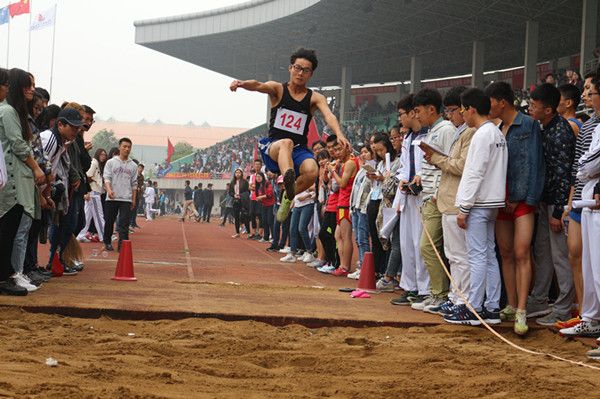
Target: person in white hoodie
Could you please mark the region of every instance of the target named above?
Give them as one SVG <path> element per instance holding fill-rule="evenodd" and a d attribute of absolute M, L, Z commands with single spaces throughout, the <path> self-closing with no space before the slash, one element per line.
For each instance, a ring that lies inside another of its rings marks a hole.
<path fill-rule="evenodd" d="M 461 96 L 463 118 L 468 125 L 477 129 L 472 138 L 459 187 L 457 192 L 455 205 L 460 209 L 457 218 L 457 225 L 466 230 L 466 242 L 470 272 L 470 288 L 468 299 L 474 310 L 489 324 L 497 324 L 501 322 L 499 304 L 501 289 L 500 272 L 495 250 L 495 225 L 498 209 L 505 207 L 505 193 L 508 156 L 506 141 L 503 134 L 488 118 L 491 106 L 490 100 L 481 89 L 471 88 L 464 92 Z M 454 313 L 444 316 L 445 321 L 454 324 L 481 325 L 480 320 L 463 304 L 456 307 Z"/>

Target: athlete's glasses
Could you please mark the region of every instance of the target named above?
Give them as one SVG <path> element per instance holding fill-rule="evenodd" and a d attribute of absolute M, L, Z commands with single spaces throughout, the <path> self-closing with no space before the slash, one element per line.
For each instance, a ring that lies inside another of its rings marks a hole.
<path fill-rule="evenodd" d="M 291 67 L 295 72 L 300 73 L 304 73 L 309 74 L 313 72 L 312 68 L 307 67 L 303 67 L 297 64 L 295 64 L 291 65 Z"/>

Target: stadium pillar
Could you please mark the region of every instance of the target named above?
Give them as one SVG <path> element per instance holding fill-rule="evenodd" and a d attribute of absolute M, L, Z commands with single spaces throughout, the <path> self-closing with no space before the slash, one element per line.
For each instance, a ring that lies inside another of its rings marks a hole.
<path fill-rule="evenodd" d="M 270 121 L 270 116 L 271 106 L 269 96 L 266 96 L 266 122 L 267 126 L 269 125 Z M 267 81 L 272 81 L 273 79 L 273 74 L 269 73 L 267 76 Z"/>
<path fill-rule="evenodd" d="M 346 122 L 347 118 L 347 113 L 350 109 L 351 99 L 351 90 L 352 72 L 351 67 L 347 66 L 342 66 L 341 82 L 339 114 L 340 123 Z"/>
<path fill-rule="evenodd" d="M 581 47 L 580 52 L 580 75 L 582 80 L 586 72 L 586 64 L 593 60 L 595 58 L 593 53 L 596 45 L 596 40 L 598 20 L 598 0 L 583 0 L 582 13 Z"/>
<path fill-rule="evenodd" d="M 417 56 L 411 56 L 411 63 L 410 80 L 411 82 L 410 87 L 411 93 L 417 93 L 421 88 L 422 64 L 421 57 Z"/>
<path fill-rule="evenodd" d="M 472 62 L 472 79 L 471 86 L 474 87 L 483 88 L 484 80 L 483 81 L 484 63 L 484 43 L 481 41 L 473 41 Z"/>
<path fill-rule="evenodd" d="M 524 74 L 523 89 L 527 89 L 529 85 L 537 83 L 537 62 L 538 54 L 539 32 L 539 23 L 536 21 L 527 21 L 526 26 L 525 49 L 525 58 L 524 63 L 525 67 Z"/>

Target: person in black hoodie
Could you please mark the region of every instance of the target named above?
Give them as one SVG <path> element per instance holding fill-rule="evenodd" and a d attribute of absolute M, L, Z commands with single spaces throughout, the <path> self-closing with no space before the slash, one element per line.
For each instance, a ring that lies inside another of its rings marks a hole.
<path fill-rule="evenodd" d="M 193 196 L 194 204 L 195 207 L 199 215 L 202 215 L 204 204 L 204 196 L 203 192 L 202 183 L 200 183 L 195 187 Z M 201 218 L 201 216 L 200 216 L 196 218 L 196 222 L 200 222 Z"/>

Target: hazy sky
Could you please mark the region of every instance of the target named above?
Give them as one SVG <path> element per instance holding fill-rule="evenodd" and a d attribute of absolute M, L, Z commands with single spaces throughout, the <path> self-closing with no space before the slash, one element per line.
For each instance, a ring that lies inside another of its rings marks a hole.
<path fill-rule="evenodd" d="M 58 4 L 52 98 L 51 102 L 60 104 L 64 99 L 91 105 L 101 118 L 113 117 L 125 121 L 154 120 L 159 119 L 167 123 L 186 123 L 191 120 L 200 125 L 204 120 L 214 126 L 251 127 L 264 123 L 267 97 L 259 94 L 244 92 L 231 93 L 228 89 L 231 78 L 202 68 L 135 44 L 133 21 L 196 12 L 242 3 L 246 0 L 174 0 L 31 0 L 32 15 Z M 48 89 L 50 84 L 52 28 L 31 32 L 31 47 L 30 70 L 36 78 L 36 85 Z M 29 14 L 12 18 L 10 25 L 10 46 L 9 67 L 27 68 Z M 8 25 L 0 25 L 0 66 L 6 67 Z M 0 0 L 1 7 L 18 0 Z"/>

